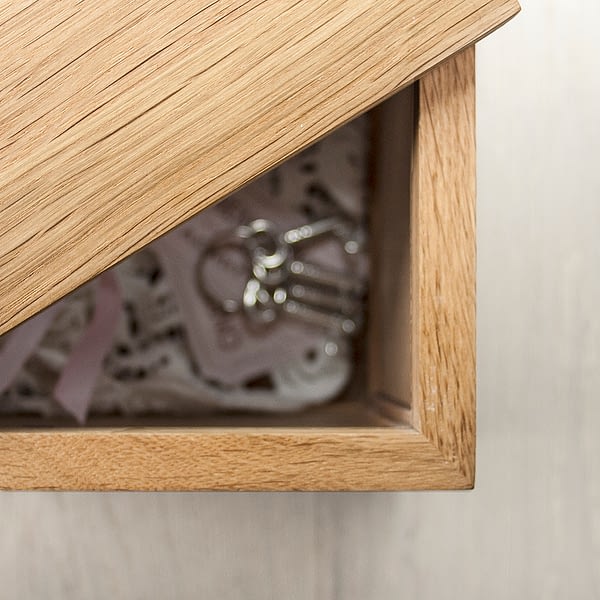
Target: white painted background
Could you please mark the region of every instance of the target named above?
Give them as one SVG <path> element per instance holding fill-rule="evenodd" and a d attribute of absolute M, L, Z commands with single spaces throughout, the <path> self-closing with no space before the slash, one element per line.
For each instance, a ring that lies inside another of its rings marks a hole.
<path fill-rule="evenodd" d="M 243 494 L 0 494 L 0 596 L 8 598 L 88 598 L 341 599 L 585 599 L 600 598 L 600 4 L 597 0 L 524 0 L 524 13 L 479 47 L 479 207 L 478 212 L 479 276 L 479 425 L 477 490 L 467 493 L 251 495 Z"/>

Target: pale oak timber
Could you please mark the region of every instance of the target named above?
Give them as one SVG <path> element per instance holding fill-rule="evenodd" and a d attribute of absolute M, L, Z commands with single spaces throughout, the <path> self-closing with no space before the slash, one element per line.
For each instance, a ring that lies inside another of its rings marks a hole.
<path fill-rule="evenodd" d="M 8 330 L 178 224 L 422 75 L 431 67 L 498 27 L 519 9 L 515 0 L 341 0 L 290 2 L 279 1 L 147 2 L 91 1 L 82 3 L 41 0 L 33 3 L 5 1 L 0 6 L 0 333 Z"/>

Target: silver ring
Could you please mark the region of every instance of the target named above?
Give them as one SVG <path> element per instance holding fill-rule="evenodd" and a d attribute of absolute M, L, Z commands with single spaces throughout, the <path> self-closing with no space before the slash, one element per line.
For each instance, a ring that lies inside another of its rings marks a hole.
<path fill-rule="evenodd" d="M 200 294 L 210 306 L 223 312 L 229 314 L 239 312 L 242 308 L 242 300 L 238 298 L 230 298 L 221 296 L 207 284 L 208 280 L 205 273 L 205 267 L 208 259 L 217 256 L 224 250 L 232 248 L 238 250 L 240 249 L 247 250 L 247 246 L 244 239 L 239 235 L 237 229 L 233 233 L 226 235 L 219 240 L 219 236 L 211 241 L 200 254 L 196 268 L 197 286 Z M 252 267 L 252 262 L 250 254 L 243 252 L 248 262 L 248 270 L 250 271 Z"/>
<path fill-rule="evenodd" d="M 247 225 L 239 226 L 236 231 L 238 235 L 246 241 L 248 249 L 251 254 L 254 263 L 260 265 L 261 268 L 267 271 L 278 269 L 284 266 L 290 260 L 290 248 L 288 244 L 281 242 L 279 230 L 274 223 L 265 219 L 256 219 Z M 269 245 L 273 251 L 268 250 Z"/>

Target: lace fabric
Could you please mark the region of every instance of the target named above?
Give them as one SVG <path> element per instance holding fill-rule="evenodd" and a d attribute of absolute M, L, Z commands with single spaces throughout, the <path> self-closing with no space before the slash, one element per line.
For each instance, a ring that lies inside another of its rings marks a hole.
<path fill-rule="evenodd" d="M 231 409 L 280 411 L 293 410 L 329 400 L 341 391 L 351 374 L 351 344 L 338 343 L 334 350 L 326 336 L 318 339 L 313 352 L 301 358 L 296 357 L 275 366 L 263 376 L 234 385 L 207 378 L 190 348 L 190 334 L 171 280 L 166 275 L 159 257 L 150 245 L 113 268 L 121 289 L 123 307 L 112 346 L 106 357 L 94 389 L 90 412 L 97 414 L 175 414 L 217 409 Z M 367 117 L 362 117 L 335 132 L 317 144 L 278 167 L 250 186 L 266 186 L 275 200 L 307 221 L 332 212 L 332 198 L 345 212 L 361 222 L 365 218 L 366 172 L 369 127 Z M 52 390 L 73 349 L 87 327 L 94 312 L 93 284 L 89 283 L 65 298 L 59 311 L 43 339 L 14 382 L 0 396 L 0 413 L 62 416 L 65 412 L 52 398 Z M 221 207 L 240 205 L 244 201 L 239 193 L 223 201 Z"/>

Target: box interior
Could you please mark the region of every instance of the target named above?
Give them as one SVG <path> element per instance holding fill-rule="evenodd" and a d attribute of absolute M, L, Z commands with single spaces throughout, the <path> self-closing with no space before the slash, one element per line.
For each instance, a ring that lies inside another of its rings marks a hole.
<path fill-rule="evenodd" d="M 411 364 L 410 309 L 411 285 L 410 234 L 411 176 L 417 87 L 412 85 L 372 110 L 373 136 L 371 149 L 369 215 L 371 272 L 366 326 L 356 344 L 356 364 L 352 380 L 342 395 L 330 403 L 300 412 L 281 414 L 266 414 L 215 412 L 173 417 L 90 416 L 85 427 L 270 427 L 346 427 L 401 426 L 409 424 L 411 397 Z M 0 428 L 78 428 L 72 420 L 16 416 L 2 416 Z"/>

